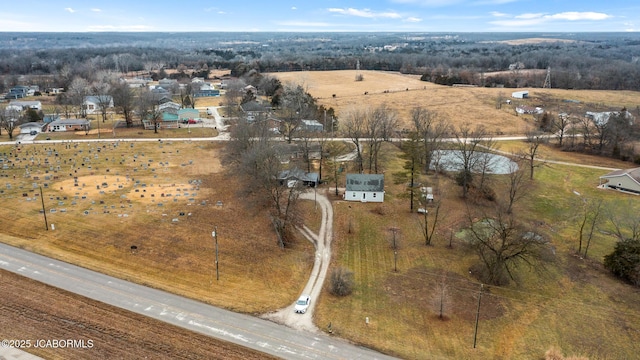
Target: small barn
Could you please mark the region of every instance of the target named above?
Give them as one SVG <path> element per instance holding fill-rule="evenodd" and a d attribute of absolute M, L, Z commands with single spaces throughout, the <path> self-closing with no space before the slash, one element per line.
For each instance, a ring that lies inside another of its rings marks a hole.
<path fill-rule="evenodd" d="M 639 168 L 625 169 L 613 171 L 600 177 L 600 188 L 611 189 L 634 194 L 640 194 L 640 166 Z"/>
<path fill-rule="evenodd" d="M 525 99 L 529 97 L 529 91 L 518 91 L 512 93 L 512 97 L 518 99 Z"/>
<path fill-rule="evenodd" d="M 346 174 L 346 190 L 344 194 L 344 200 L 348 201 L 371 202 L 384 202 L 384 174 Z"/>

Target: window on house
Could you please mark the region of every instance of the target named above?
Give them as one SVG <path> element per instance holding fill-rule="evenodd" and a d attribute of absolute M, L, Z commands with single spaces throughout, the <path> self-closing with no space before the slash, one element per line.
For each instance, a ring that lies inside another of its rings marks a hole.
<path fill-rule="evenodd" d="M 356 195 L 355 193 L 354 193 L 352 193 L 352 197 L 354 197 L 355 199 Z"/>
<path fill-rule="evenodd" d="M 376 198 L 377 194 L 375 193 L 373 193 L 373 197 Z"/>

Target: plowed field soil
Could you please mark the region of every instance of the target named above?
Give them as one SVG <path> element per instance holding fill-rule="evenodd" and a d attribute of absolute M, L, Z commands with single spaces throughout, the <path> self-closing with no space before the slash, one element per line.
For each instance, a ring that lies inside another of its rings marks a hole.
<path fill-rule="evenodd" d="M 31 347 L 22 350 L 47 359 L 273 359 L 268 355 L 192 332 L 61 290 L 6 271 L 0 271 L 0 338 L 12 340 L 31 340 Z M 48 346 L 35 348 L 36 344 Z"/>

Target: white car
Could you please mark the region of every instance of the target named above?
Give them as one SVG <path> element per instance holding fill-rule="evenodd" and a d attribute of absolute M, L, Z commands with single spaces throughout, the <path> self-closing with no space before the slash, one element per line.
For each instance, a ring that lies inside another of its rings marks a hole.
<path fill-rule="evenodd" d="M 295 312 L 303 314 L 306 313 L 308 306 L 309 308 L 310 300 L 310 296 L 308 295 L 301 295 L 295 304 Z"/>

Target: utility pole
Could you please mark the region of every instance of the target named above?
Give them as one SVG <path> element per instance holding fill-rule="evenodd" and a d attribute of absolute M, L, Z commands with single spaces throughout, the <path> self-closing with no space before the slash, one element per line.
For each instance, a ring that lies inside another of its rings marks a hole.
<path fill-rule="evenodd" d="M 212 235 L 215 240 L 215 258 L 216 276 L 216 280 L 219 281 L 219 270 L 218 251 L 218 241 L 217 230 L 217 226 L 215 226 Z"/>
<path fill-rule="evenodd" d="M 479 321 L 480 309 L 482 295 L 483 289 L 483 284 L 481 284 L 477 306 L 477 310 L 475 322 L 475 326 L 474 337 L 473 348 L 476 348 L 477 340 L 478 325 Z"/>
<path fill-rule="evenodd" d="M 47 231 L 49 230 L 48 225 L 46 214 L 46 210 L 45 208 L 43 194 L 42 188 L 41 185 L 39 189 L 40 191 L 40 196 L 42 204 L 42 208 L 44 217 L 45 226 Z"/>

